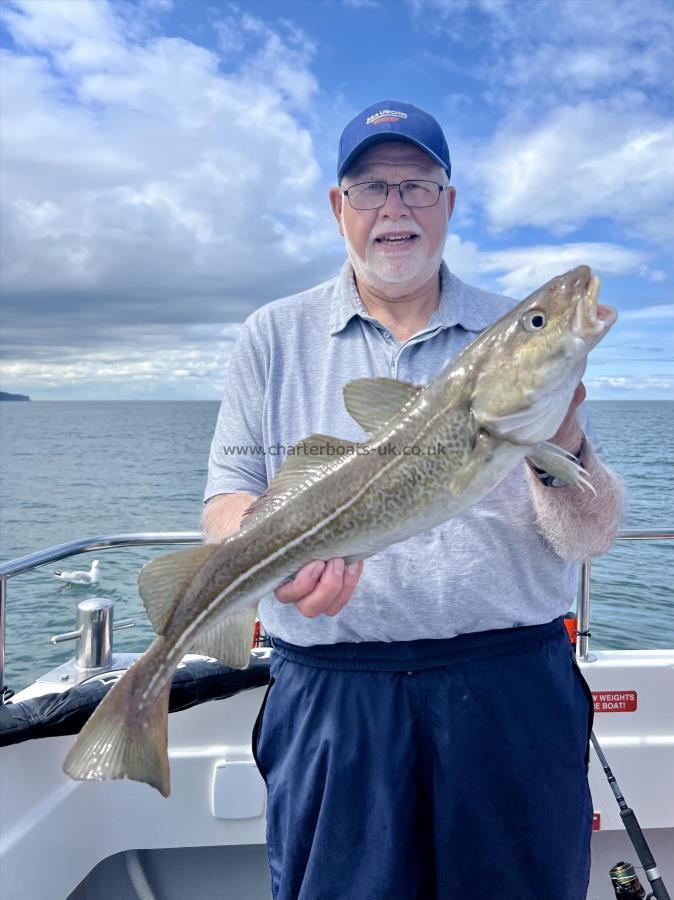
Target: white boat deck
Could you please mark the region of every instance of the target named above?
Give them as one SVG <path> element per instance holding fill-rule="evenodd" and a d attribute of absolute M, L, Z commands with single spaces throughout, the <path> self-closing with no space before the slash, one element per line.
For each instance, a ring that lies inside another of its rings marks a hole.
<path fill-rule="evenodd" d="M 183 900 L 187 896 L 231 900 L 266 900 L 269 896 L 265 846 L 264 785 L 257 772 L 250 749 L 250 733 L 265 690 L 257 687 L 226 699 L 206 703 L 169 716 L 172 793 L 167 800 L 146 786 L 135 782 L 85 783 L 70 781 L 60 769 L 73 737 L 56 737 L 30 741 L 1 749 L 0 788 L 3 813 L 0 823 L 0 887 L 2 900 L 146 900 L 134 887 L 129 876 L 127 850 L 142 850 L 139 858 L 157 900 Z M 596 661 L 580 664 L 593 692 L 602 692 L 601 702 L 611 711 L 595 713 L 595 731 L 628 803 L 633 807 L 645 832 L 666 883 L 674 883 L 674 650 L 595 651 Z M 593 867 L 588 900 L 613 900 L 608 870 L 621 859 L 639 863 L 621 821 L 618 807 L 593 750 L 590 777 L 595 812 L 599 813 L 600 829 L 593 836 Z M 34 685 L 23 696 L 45 689 Z"/>

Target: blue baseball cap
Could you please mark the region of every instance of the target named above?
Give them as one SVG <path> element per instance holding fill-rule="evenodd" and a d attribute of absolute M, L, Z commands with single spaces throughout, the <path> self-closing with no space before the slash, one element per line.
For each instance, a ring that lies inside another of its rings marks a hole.
<path fill-rule="evenodd" d="M 337 167 L 337 177 L 339 182 L 347 169 L 364 150 L 378 143 L 393 140 L 404 140 L 416 145 L 430 156 L 447 171 L 448 180 L 451 176 L 451 162 L 447 143 L 441 127 L 435 118 L 423 110 L 411 104 L 392 100 L 384 100 L 368 107 L 356 116 L 345 128 L 340 138 Z"/>

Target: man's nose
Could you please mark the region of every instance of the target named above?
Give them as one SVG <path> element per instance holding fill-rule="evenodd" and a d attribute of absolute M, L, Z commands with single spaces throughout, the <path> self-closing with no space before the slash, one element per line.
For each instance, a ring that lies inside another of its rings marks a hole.
<path fill-rule="evenodd" d="M 380 209 L 380 215 L 392 218 L 398 218 L 403 215 L 409 215 L 409 208 L 402 202 L 399 186 L 393 185 L 388 187 L 388 195 L 385 203 Z"/>

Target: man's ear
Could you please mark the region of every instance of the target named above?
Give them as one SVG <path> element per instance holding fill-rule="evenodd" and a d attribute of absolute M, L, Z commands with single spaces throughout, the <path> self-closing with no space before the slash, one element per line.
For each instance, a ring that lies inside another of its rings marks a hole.
<path fill-rule="evenodd" d="M 448 216 L 448 222 L 450 221 L 452 216 L 455 204 L 456 198 L 456 188 L 450 185 L 447 188 L 445 192 L 447 194 Z"/>
<path fill-rule="evenodd" d="M 332 208 L 332 210 L 339 227 L 339 231 L 342 236 L 344 235 L 342 224 L 342 211 L 343 195 L 341 189 L 336 186 L 332 186 L 329 191 L 329 197 Z"/>

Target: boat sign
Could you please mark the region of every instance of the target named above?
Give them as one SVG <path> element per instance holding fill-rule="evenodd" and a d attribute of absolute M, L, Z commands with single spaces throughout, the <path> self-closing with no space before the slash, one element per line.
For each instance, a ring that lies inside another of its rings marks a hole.
<path fill-rule="evenodd" d="M 633 712 L 637 710 L 637 691 L 629 690 L 625 691 L 593 691 L 594 707 L 595 713 L 614 712 Z"/>
<path fill-rule="evenodd" d="M 592 828 L 592 832 L 601 830 L 601 812 L 597 811 L 593 811 Z"/>

